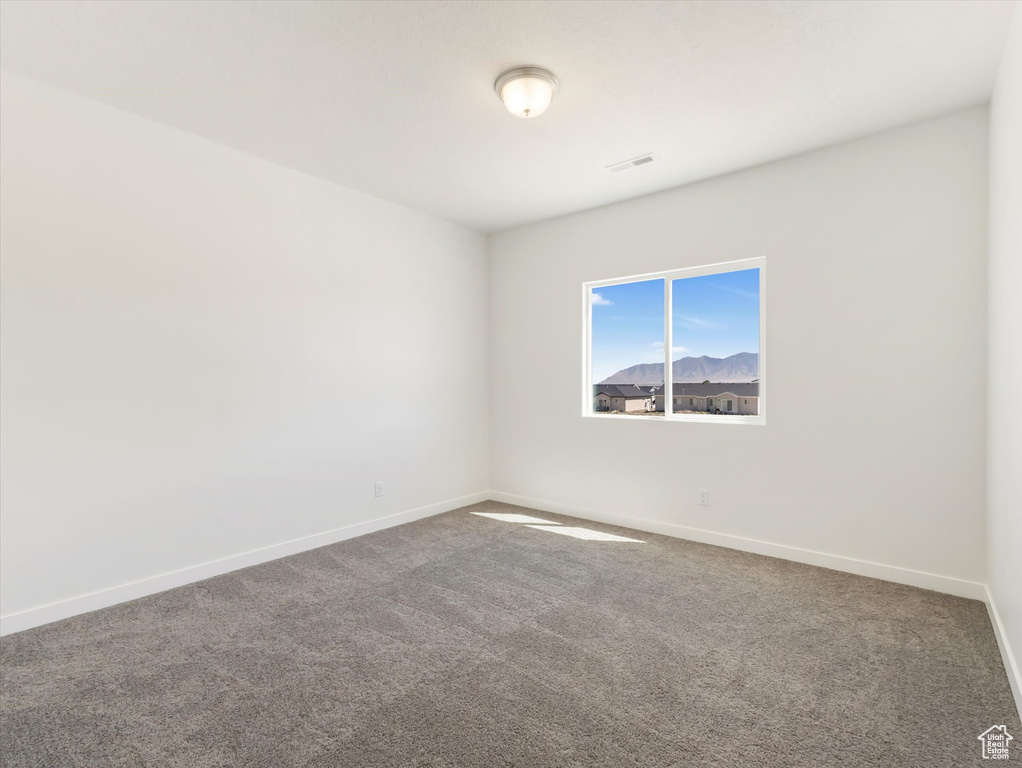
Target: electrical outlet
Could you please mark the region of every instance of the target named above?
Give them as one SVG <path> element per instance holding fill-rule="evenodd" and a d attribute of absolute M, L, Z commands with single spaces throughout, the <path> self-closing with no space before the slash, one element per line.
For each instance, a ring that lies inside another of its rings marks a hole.
<path fill-rule="evenodd" d="M 375 497 L 382 497 L 384 494 L 384 486 L 383 481 L 375 481 Z"/>
<path fill-rule="evenodd" d="M 710 502 L 709 497 L 709 489 L 699 489 L 698 494 L 698 504 L 701 506 L 709 506 Z"/>

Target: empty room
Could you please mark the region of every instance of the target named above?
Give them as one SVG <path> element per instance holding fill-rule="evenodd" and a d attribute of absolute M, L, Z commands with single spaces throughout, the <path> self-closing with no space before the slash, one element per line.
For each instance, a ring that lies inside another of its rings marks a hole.
<path fill-rule="evenodd" d="M 0 0 L 0 768 L 954 768 L 1022 762 L 1022 0 L 347 0 Z"/>

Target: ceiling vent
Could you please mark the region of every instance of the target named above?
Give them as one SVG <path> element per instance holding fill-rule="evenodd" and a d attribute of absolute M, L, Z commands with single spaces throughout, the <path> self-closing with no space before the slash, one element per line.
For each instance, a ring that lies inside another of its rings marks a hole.
<path fill-rule="evenodd" d="M 621 162 L 607 166 L 606 169 L 612 173 L 619 173 L 625 171 L 654 162 L 656 159 L 652 152 L 644 155 Z"/>

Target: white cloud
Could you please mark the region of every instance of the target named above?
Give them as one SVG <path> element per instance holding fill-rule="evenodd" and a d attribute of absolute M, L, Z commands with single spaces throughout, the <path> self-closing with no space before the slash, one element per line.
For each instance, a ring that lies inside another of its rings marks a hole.
<path fill-rule="evenodd" d="M 732 293 L 751 300 L 759 300 L 759 295 L 758 291 L 750 291 L 735 287 L 710 283 L 710 286 L 716 289 Z"/>
<path fill-rule="evenodd" d="M 728 325 L 704 318 L 687 316 L 678 318 L 678 323 L 683 327 L 689 330 L 703 331 L 712 330 L 726 330 Z"/>
<path fill-rule="evenodd" d="M 662 355 L 664 348 L 664 342 L 652 342 L 650 348 Z M 672 354 L 680 354 L 688 351 L 688 349 L 682 346 L 672 346 Z"/>
<path fill-rule="evenodd" d="M 609 300 L 604 298 L 601 294 L 594 292 L 592 294 L 592 306 L 609 306 L 613 305 L 613 302 Z"/>

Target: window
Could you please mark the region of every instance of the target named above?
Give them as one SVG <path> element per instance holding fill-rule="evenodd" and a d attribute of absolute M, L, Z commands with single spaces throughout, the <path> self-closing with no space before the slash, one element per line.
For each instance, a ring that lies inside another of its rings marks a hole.
<path fill-rule="evenodd" d="M 583 416 L 758 424 L 765 424 L 765 257 L 735 262 L 584 283 Z"/>

